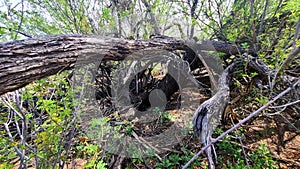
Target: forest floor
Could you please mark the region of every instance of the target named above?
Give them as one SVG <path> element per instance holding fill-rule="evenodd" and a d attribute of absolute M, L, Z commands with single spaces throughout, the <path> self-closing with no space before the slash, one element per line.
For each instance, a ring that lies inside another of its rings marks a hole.
<path fill-rule="evenodd" d="M 268 153 L 265 151 L 261 151 L 267 154 L 260 154 L 260 155 L 269 157 L 273 159 L 278 167 L 283 169 L 292 168 L 300 168 L 300 136 L 297 130 L 300 126 L 299 120 L 297 121 L 294 117 L 297 113 L 289 109 L 279 114 L 270 116 L 269 114 L 263 112 L 249 121 L 235 132 L 230 134 L 229 138 L 224 138 L 215 145 L 218 158 L 217 168 L 229 168 L 228 164 L 229 160 L 233 166 L 240 165 L 235 161 L 242 159 L 245 161 L 248 160 L 250 164 L 254 162 L 249 159 L 250 154 L 254 153 L 264 145 Z M 200 150 L 202 145 L 191 131 L 177 146 L 173 147 L 172 151 L 159 156 L 166 157 L 173 153 L 185 156 L 182 147 L 185 147 L 185 150 L 192 152 L 195 154 Z M 246 117 L 247 113 L 240 112 L 234 111 L 235 108 L 231 108 L 229 112 L 227 108 L 226 123 L 218 126 L 216 130 L 221 129 L 221 131 L 226 131 L 239 121 Z M 147 127 L 140 125 L 135 126 L 134 130 L 139 131 L 143 130 L 146 135 L 155 135 L 155 133 L 162 133 L 167 127 L 171 125 L 167 120 L 160 127 L 146 131 Z M 155 168 L 157 160 L 152 160 L 152 164 L 151 162 L 147 164 L 145 162 L 135 166 L 137 168 Z M 207 168 L 207 161 L 204 153 L 198 160 L 203 167 L 193 166 L 193 168 Z M 238 107 L 238 105 L 245 105 L 245 107 L 249 106 L 242 98 L 232 106 Z M 195 94 L 194 93 L 193 98 L 201 98 L 199 102 L 202 102 L 208 98 L 203 95 Z M 168 112 L 174 117 L 179 112 L 176 110 L 172 110 Z M 195 110 L 195 106 L 197 107 L 199 101 L 192 105 L 190 110 Z M 220 133 L 215 132 L 214 137 L 217 137 Z M 226 146 L 220 142 L 226 142 L 231 144 L 226 144 Z M 243 150 L 244 152 L 235 153 L 238 150 Z M 132 161 L 128 160 L 126 165 L 132 163 Z M 249 110 L 248 114 L 254 110 Z M 237 155 L 241 155 L 238 157 L 233 157 Z M 233 147 L 233 151 L 229 149 Z M 292 125 L 297 128 L 292 128 Z M 232 147 L 226 147 L 230 145 Z M 182 163 L 181 166 L 186 163 Z"/>
<path fill-rule="evenodd" d="M 228 168 L 228 162 L 232 163 L 232 166 L 240 165 L 234 160 L 239 159 L 244 159 L 248 157 L 248 155 L 252 153 L 260 147 L 263 143 L 270 152 L 269 156 L 277 163 L 278 167 L 283 169 L 294 168 L 300 168 L 300 135 L 292 128 L 287 126 L 286 122 L 282 122 L 282 118 L 270 118 L 262 115 L 257 117 L 247 124 L 244 125 L 238 130 L 243 132 L 240 137 L 236 137 L 231 132 L 230 137 L 220 142 L 226 142 L 231 144 L 231 147 L 222 146 L 222 144 L 217 143 L 216 148 L 218 159 L 217 168 Z M 195 154 L 200 150 L 202 145 L 194 135 L 190 132 L 188 135 L 169 151 L 158 155 L 163 158 L 176 154 L 182 159 L 182 156 L 186 156 L 186 151 L 192 152 Z M 153 127 L 154 125 L 137 124 L 133 126 L 133 130 L 140 136 L 152 136 L 164 131 L 174 123 L 169 121 L 165 121 L 160 125 Z M 151 157 L 137 162 L 131 159 L 124 159 L 121 162 L 121 168 L 157 168 L 157 163 L 160 161 L 155 157 Z M 82 169 L 87 162 L 87 159 L 77 158 L 71 163 L 66 165 L 65 168 L 73 168 Z M 195 169 L 207 168 L 207 160 L 204 154 L 196 160 L 198 164 L 191 167 Z M 230 148 L 236 149 L 244 148 L 245 154 L 239 153 L 240 157 L 232 157 L 236 155 Z M 224 131 L 233 126 L 228 124 L 219 127 Z M 175 168 L 179 168 L 187 162 L 180 160 Z M 172 116 L 176 116 L 177 110 L 169 111 Z M 18 168 L 18 164 L 15 164 L 14 169 Z M 187 160 L 193 156 L 188 156 Z"/>
<path fill-rule="evenodd" d="M 267 154 L 260 154 L 259 157 L 273 158 L 271 159 L 276 162 L 276 166 L 283 169 L 292 168 L 300 168 L 300 136 L 297 130 L 295 130 L 292 126 L 299 128 L 299 121 L 295 120 L 293 117 L 296 112 L 292 112 L 292 110 L 288 110 L 280 114 L 271 116 L 263 112 L 258 116 L 250 120 L 235 132 L 229 134 L 229 136 L 216 144 L 216 150 L 218 158 L 217 167 L 215 168 L 229 168 L 228 163 L 229 162 L 234 166 L 241 165 L 235 161 L 243 159 L 244 161 L 249 160 L 250 165 L 256 162 L 248 158 L 255 152 L 264 153 Z M 189 151 L 195 154 L 203 147 L 192 131 L 169 152 L 158 155 L 162 157 L 171 157 L 171 154 L 177 154 L 180 156 L 186 156 L 185 151 Z M 134 130 L 140 135 L 145 136 L 150 136 L 165 131 L 172 123 L 169 121 L 165 121 L 159 127 L 155 128 L 149 126 L 155 126 L 150 124 L 148 126 L 137 124 L 139 125 L 134 126 Z M 227 116 L 225 124 L 218 126 L 216 130 L 220 129 L 221 132 L 225 131 L 230 128 L 240 120 L 247 116 L 246 113 L 235 113 L 234 108 L 231 108 L 231 110 L 226 112 Z M 149 160 L 148 164 L 145 159 L 143 163 L 137 163 L 131 167 L 138 168 L 156 168 L 158 160 Z M 191 166 L 195 169 L 200 168 L 207 168 L 207 160 L 204 154 L 198 159 L 198 165 Z M 200 102 L 202 102 L 208 98 L 203 95 L 193 94 L 192 98 L 200 98 Z M 187 112 L 193 111 L 199 104 L 199 99 L 191 105 L 191 109 Z M 175 110 L 168 111 L 171 116 L 177 116 L 179 112 Z M 121 166 L 129 166 L 134 163 L 129 159 Z M 241 105 L 245 100 L 241 99 L 235 103 L 235 106 Z M 176 168 L 182 168 L 178 166 L 181 166 L 183 165 L 188 161 L 180 161 L 180 163 Z M 257 151 L 258 149 L 262 149 L 263 144 L 267 151 Z M 216 137 L 221 133 L 215 132 L 214 137 Z M 254 110 L 249 110 L 248 114 L 252 112 Z M 230 143 L 225 145 L 224 142 Z M 237 153 L 238 150 L 243 151 Z M 263 161 L 268 163 L 268 160 Z M 189 156 L 190 159 L 193 156 Z M 169 158 L 167 159 L 171 160 L 173 159 Z"/>
<path fill-rule="evenodd" d="M 248 166 L 256 166 L 255 162 L 267 163 L 271 161 L 275 161 L 277 168 L 287 169 L 290 168 L 300 168 L 300 137 L 298 128 L 300 128 L 300 119 L 294 117 L 298 114 L 289 108 L 286 111 L 273 115 L 267 114 L 270 112 L 263 112 L 241 126 L 241 127 L 224 138 L 215 145 L 217 156 L 216 168 L 239 168 L 240 165 Z M 143 169 L 152 168 L 180 168 L 190 160 L 195 154 L 201 150 L 202 146 L 200 142 L 193 133 L 192 128 L 190 130 L 182 140 L 178 140 L 178 143 L 168 150 L 153 157 L 142 157 L 141 159 L 121 158 L 116 155 L 111 155 L 104 161 L 112 168 L 139 168 Z M 176 98 L 169 107 L 168 113 L 164 116 L 161 114 L 150 123 L 138 123 L 140 122 L 131 123 L 131 130 L 139 137 L 151 137 L 162 133 L 179 120 L 181 115 L 187 113 L 192 117 L 193 113 L 200 104 L 209 98 L 206 93 L 189 93 L 191 99 L 189 107 L 180 111 L 172 108 L 176 107 Z M 232 100 L 230 106 L 226 108 L 225 115 L 226 113 L 225 123 L 218 126 L 215 130 L 213 137 L 215 138 L 223 132 L 229 129 L 252 112 L 258 109 L 261 105 L 257 104 L 253 105 L 239 92 L 232 92 L 231 95 Z M 208 168 L 208 162 L 204 153 L 189 167 L 195 169 L 203 169 Z M 82 169 L 89 159 L 80 158 L 76 158 L 63 168 L 73 168 Z M 19 168 L 18 164 L 15 164 L 14 169 Z"/>

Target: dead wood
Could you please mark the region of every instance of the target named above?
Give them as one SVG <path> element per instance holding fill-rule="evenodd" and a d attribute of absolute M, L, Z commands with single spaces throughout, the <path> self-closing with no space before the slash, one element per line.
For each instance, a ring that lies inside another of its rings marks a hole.
<path fill-rule="evenodd" d="M 65 69 L 69 69 L 74 67 L 75 63 L 89 61 L 105 61 L 112 60 L 116 61 L 131 57 L 134 59 L 133 53 L 141 50 L 148 49 L 154 50 L 161 49 L 170 51 L 181 50 L 187 51 L 192 49 L 183 40 L 169 37 L 153 38 L 146 40 L 131 40 L 90 35 L 60 35 L 62 36 L 57 36 L 37 38 L 8 42 L 0 44 L 0 95 L 20 88 L 34 81 L 57 73 Z M 214 41 L 204 41 L 197 47 L 201 50 L 208 50 L 222 52 L 235 55 L 246 51 L 239 47 L 226 43 Z M 196 66 L 194 63 L 196 56 L 184 57 L 194 68 L 200 64 L 198 59 Z"/>

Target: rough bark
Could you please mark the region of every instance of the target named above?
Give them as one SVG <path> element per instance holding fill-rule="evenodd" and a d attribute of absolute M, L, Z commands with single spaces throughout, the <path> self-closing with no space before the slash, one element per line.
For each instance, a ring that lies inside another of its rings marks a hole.
<path fill-rule="evenodd" d="M 100 61 L 101 59 L 106 60 L 121 60 L 127 57 L 131 54 L 139 50 L 153 48 L 153 50 L 157 49 L 174 50 L 187 48 L 183 40 L 178 40 L 170 38 L 164 39 L 159 39 L 159 38 L 147 40 L 128 40 L 122 39 L 93 36 L 70 35 L 68 36 L 62 36 L 48 37 L 9 42 L 0 44 L 0 95 L 9 91 L 13 91 L 30 83 L 35 80 L 52 75 L 62 70 L 74 67 L 75 63 L 88 60 L 90 61 L 96 59 Z"/>
<path fill-rule="evenodd" d="M 30 83 L 35 80 L 55 74 L 60 71 L 74 67 L 75 63 L 82 62 L 87 60 L 91 61 L 95 59 L 98 61 L 103 60 L 122 60 L 128 57 L 136 57 L 131 54 L 137 51 L 145 49 L 149 49 L 153 50 L 158 49 L 162 49 L 171 51 L 178 50 L 191 50 L 184 40 L 166 37 L 160 38 L 152 38 L 148 40 L 132 40 L 86 35 L 63 35 L 61 36 L 45 37 L 8 42 L 0 44 L 0 95 L 20 88 Z M 213 41 L 205 41 L 199 45 L 199 49 L 217 51 L 233 54 L 241 53 L 243 49 L 225 43 Z"/>

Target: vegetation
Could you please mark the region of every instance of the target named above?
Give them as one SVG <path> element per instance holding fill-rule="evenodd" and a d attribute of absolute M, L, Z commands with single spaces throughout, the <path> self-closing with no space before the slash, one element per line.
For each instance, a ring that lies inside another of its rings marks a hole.
<path fill-rule="evenodd" d="M 259 1 L 229 0 L 191 0 L 185 1 L 141 0 L 54 0 L 34 0 L 20 1 L 2 0 L 0 6 L 0 40 L 4 42 L 45 36 L 67 34 L 88 34 L 133 40 L 167 39 L 173 37 L 201 44 L 199 39 L 228 45 L 239 51 L 235 53 L 218 49 L 212 54 L 218 57 L 224 68 L 232 63 L 236 63 L 230 84 L 230 102 L 225 110 L 222 122 L 214 132 L 213 136 L 217 137 L 254 112 L 292 85 L 298 83 L 293 89 L 259 114 L 225 137 L 214 145 L 217 155 L 216 168 L 299 168 L 300 152 L 296 151 L 300 138 L 299 74 L 300 18 L 299 0 L 263 0 Z M 155 61 L 144 58 L 138 62 L 127 58 L 123 61 L 108 60 L 78 69 L 73 67 L 68 67 L 55 74 L 35 81 L 18 90 L 1 95 L 0 106 L 0 168 L 112 168 L 180 168 L 201 150 L 202 145 L 192 132 L 192 126 L 188 124 L 183 137 L 170 147 L 163 147 L 161 152 L 151 145 L 147 138 L 158 136 L 166 131 L 179 121 L 184 113 L 194 112 L 199 105 L 214 94 L 209 72 L 202 62 L 190 61 L 197 58 L 190 50 L 176 49 L 170 52 L 188 64 L 188 68 L 176 65 L 177 59 Z M 179 107 L 186 104 L 178 84 L 173 84 L 175 78 L 169 77 L 172 69 L 187 70 L 200 87 L 196 93 L 190 93 L 189 98 L 196 99 L 190 107 Z M 203 154 L 187 168 L 208 168 L 207 156 Z M 266 65 L 270 72 L 260 71 L 250 64 L 253 57 Z M 151 100 L 151 90 L 160 89 L 167 94 L 162 96 L 159 92 L 155 93 L 155 100 Z M 127 100 L 114 93 L 125 90 L 128 94 Z M 93 90 L 92 94 L 84 91 L 85 87 Z M 4 66 L 0 65 L 0 71 L 6 72 Z M 160 145 L 171 136 L 165 136 Z M 120 151 L 122 145 L 129 149 Z M 88 104 L 94 100 L 97 106 Z M 95 81 L 83 81 L 90 78 Z"/>

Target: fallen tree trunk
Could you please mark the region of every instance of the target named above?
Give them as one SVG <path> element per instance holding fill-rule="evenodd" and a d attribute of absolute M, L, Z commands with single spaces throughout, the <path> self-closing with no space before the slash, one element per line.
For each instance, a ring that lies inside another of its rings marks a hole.
<path fill-rule="evenodd" d="M 60 71 L 74 67 L 74 64 L 78 61 L 82 60 L 83 61 L 93 57 L 105 60 L 122 60 L 131 54 L 139 50 L 148 49 L 162 49 L 171 51 L 178 50 L 187 50 L 190 48 L 186 45 L 185 41 L 173 38 L 154 38 L 147 40 L 131 40 L 103 37 L 88 35 L 63 35 L 61 36 L 45 37 L 41 38 L 21 40 L 3 43 L 0 44 L 0 95 L 20 88 L 30 83 L 35 80 L 40 79 L 55 74 Z M 206 45 L 203 44 L 203 50 L 217 50 L 223 51 L 227 49 L 229 53 L 238 52 L 237 48 L 224 43 L 220 42 L 209 42 L 205 41 Z M 216 45 L 216 49 L 209 45 Z"/>
<path fill-rule="evenodd" d="M 55 74 L 60 71 L 65 69 L 72 68 L 77 61 L 82 61 L 89 60 L 89 58 L 97 58 L 105 60 L 122 60 L 132 53 L 140 50 L 149 48 L 171 50 L 186 49 L 187 47 L 183 40 L 178 40 L 169 38 L 165 39 L 136 40 L 129 40 L 103 37 L 80 35 L 71 35 L 69 36 L 63 36 L 47 37 L 35 39 L 31 39 L 2 43 L 0 47 L 0 95 L 7 92 L 15 90 L 28 84 L 35 80 Z"/>
<path fill-rule="evenodd" d="M 74 67 L 75 63 L 88 60 L 92 61 L 90 58 L 106 61 L 111 60 L 117 61 L 127 58 L 128 56 L 133 57 L 131 54 L 140 50 L 147 49 L 155 50 L 160 49 L 171 51 L 180 50 L 188 51 L 192 50 L 188 44 L 183 40 L 169 37 L 153 38 L 146 40 L 132 40 L 104 37 L 89 35 L 62 35 L 60 36 L 56 36 L 22 40 L 3 43 L 0 44 L 0 95 L 20 88 L 34 81 L 57 73 L 65 69 L 69 69 Z M 221 52 L 234 55 L 242 53 L 247 51 L 239 47 L 226 43 L 214 41 L 204 41 L 198 45 L 197 49 Z M 187 60 L 193 68 L 198 67 L 194 63 L 193 58 L 198 56 L 192 56 L 187 58 Z"/>

